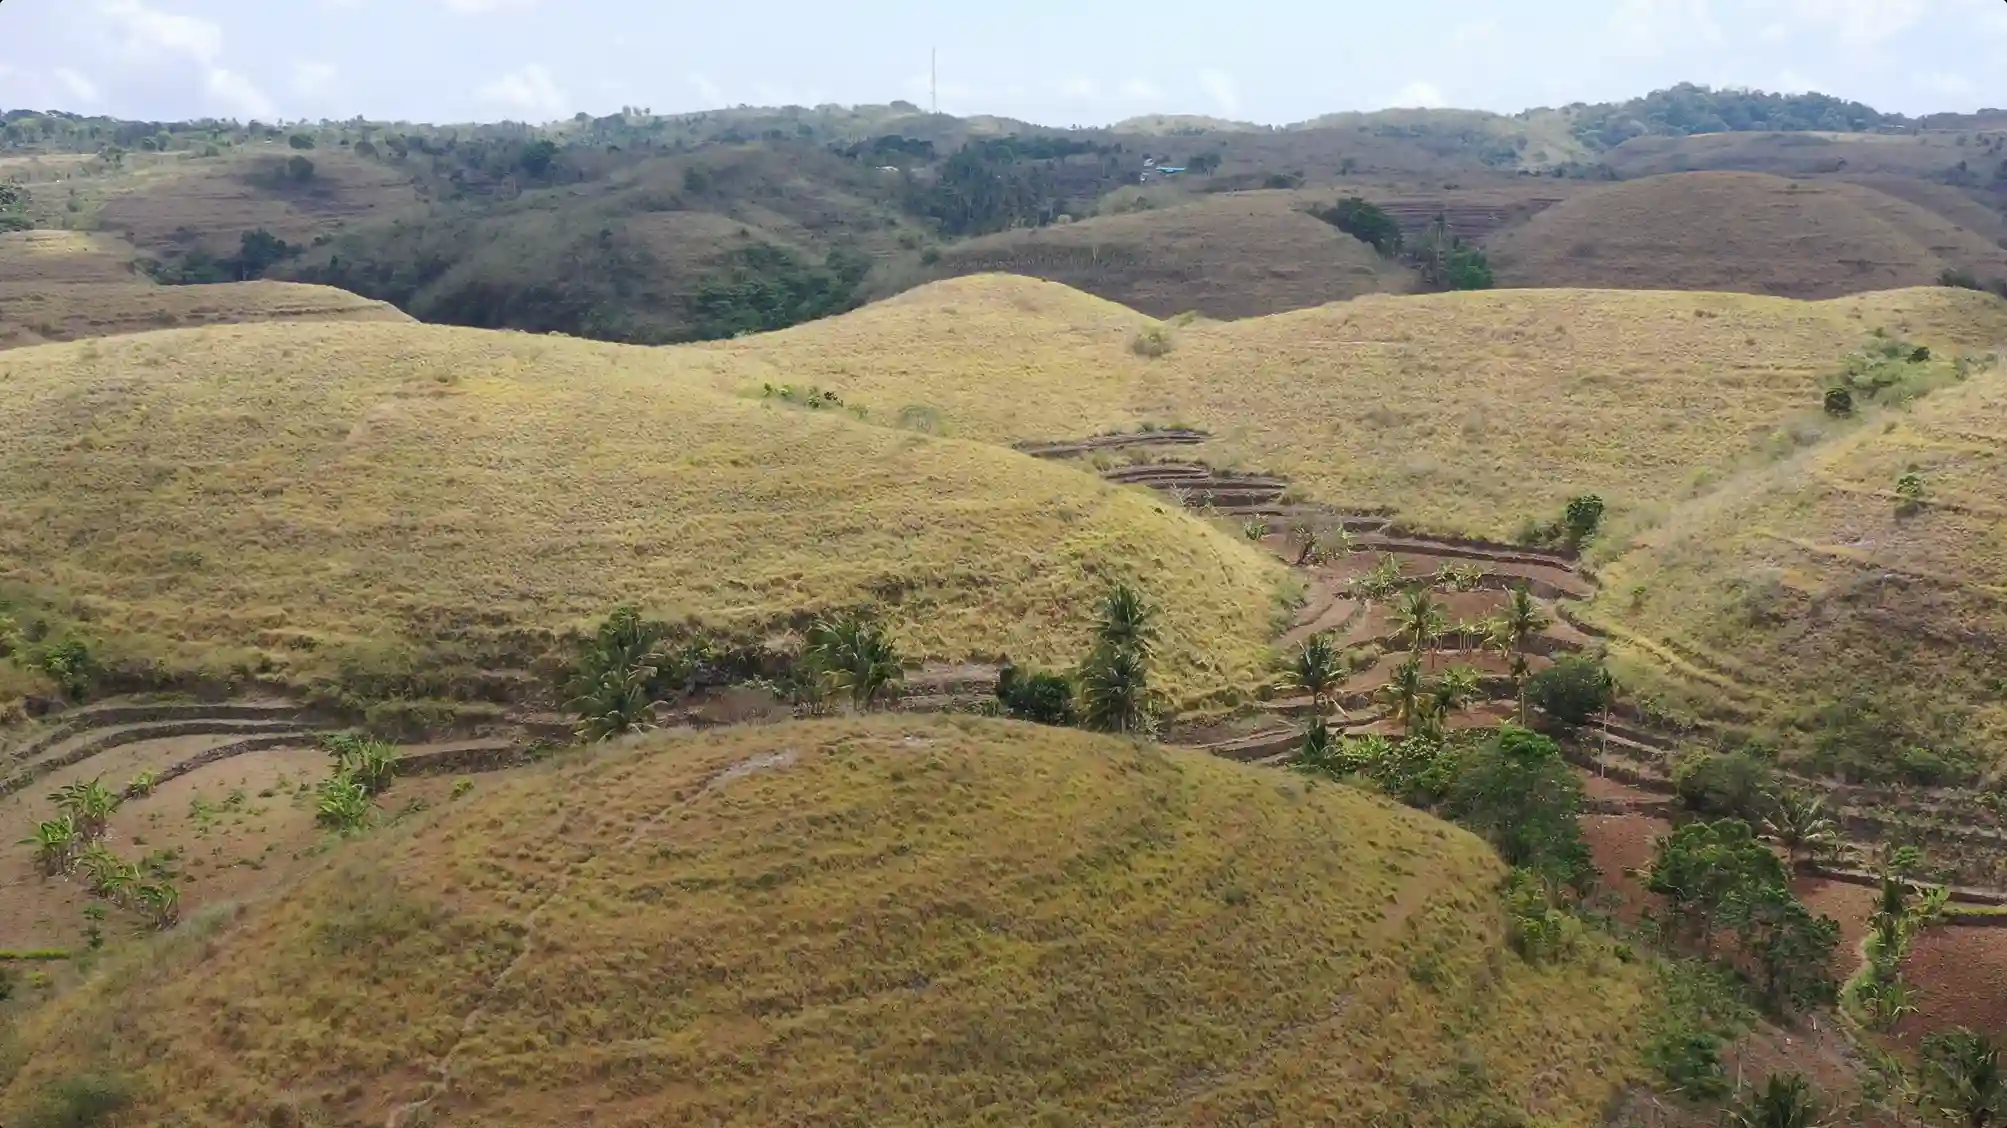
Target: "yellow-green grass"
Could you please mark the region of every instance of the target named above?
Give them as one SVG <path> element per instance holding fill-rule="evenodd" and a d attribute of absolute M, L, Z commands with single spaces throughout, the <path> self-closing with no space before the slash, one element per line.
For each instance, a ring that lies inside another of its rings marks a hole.
<path fill-rule="evenodd" d="M 1508 286 L 1587 286 L 1740 291 L 1814 299 L 1935 283 L 1946 269 L 1970 270 L 1982 279 L 2007 275 L 2007 252 L 1988 238 L 1920 206 L 1861 185 L 1835 181 L 1798 181 L 1752 172 L 1694 172 L 1623 182 L 1571 198 L 1486 241 L 1499 281 Z"/>
<path fill-rule="evenodd" d="M 140 278 L 118 283 L 22 283 L 0 280 L 0 349 L 153 330 L 165 327 L 257 321 L 320 320 L 410 321 L 406 315 L 392 306 L 331 287 L 264 281 L 197 286 L 157 286 Z"/>
<path fill-rule="evenodd" d="M 560 338 L 394 323 L 215 326 L 15 350 L 0 359 L 0 589 L 17 601 L 103 638 L 111 651 L 217 677 L 259 676 L 296 684 L 324 680 L 435 692 L 501 687 L 549 653 L 555 635 L 593 622 L 619 602 L 753 639 L 835 608 L 876 607 L 909 658 L 959 660 L 1004 654 L 1039 663 L 1070 663 L 1086 648 L 1093 603 L 1118 579 L 1132 582 L 1165 608 L 1161 686 L 1179 702 L 1252 691 L 1263 677 L 1280 566 L 1251 547 L 1149 496 L 989 445 L 931 438 L 851 418 L 707 390 L 703 366 L 724 363 L 705 351 L 643 349 Z"/>
<path fill-rule="evenodd" d="M 1817 716 L 1817 708 L 1849 698 L 1882 702 L 1912 733 L 1888 741 L 1945 751 L 1956 744 L 1992 756 L 2007 733 L 2007 684 L 1995 659 L 2007 646 L 2007 420 L 2007 372 L 1994 369 L 1930 394 L 1910 410 L 1872 414 L 1844 434 L 1783 463 L 1739 477 L 1703 499 L 1684 505 L 1603 570 L 1604 592 L 1588 610 L 1592 619 L 1624 632 L 1615 653 L 1632 667 L 1637 685 L 1705 701 L 1725 691 L 1757 718 L 1803 729 L 1795 742 L 1811 744 L 1834 727 Z M 1913 471 L 1924 484 L 1924 502 L 1912 509 L 1896 491 L 1899 479 Z"/>
<path fill-rule="evenodd" d="M 1374 292 L 1404 292 L 1416 287 L 1414 273 L 1303 210 L 1310 200 L 1284 190 L 1213 195 L 1179 206 L 1095 217 L 1068 224 L 1014 231 L 958 243 L 943 249 L 938 264 L 916 270 L 913 280 L 1000 271 L 1051 279 L 1160 317 L 1191 311 L 1217 318 L 1247 317 L 1312 306 Z"/>
<path fill-rule="evenodd" d="M 1151 361 L 1129 349 L 1144 321 L 1126 309 L 1052 284 L 997 275 L 940 282 L 843 317 L 709 348 L 752 364 L 760 379 L 822 385 L 888 424 L 917 404 L 953 434 L 999 442 L 1073 437 L 1148 423 L 1187 423 L 1215 436 L 1191 456 L 1289 475 L 1307 496 L 1339 505 L 1392 507 L 1406 523 L 1438 531 L 1503 536 L 1530 518 L 1551 519 L 1576 494 L 1598 492 L 1620 511 L 1667 503 L 1771 443 L 1777 430 L 1817 407 L 1826 381 L 1876 329 L 1951 351 L 2007 342 L 2007 302 L 1979 293 L 1932 287 L 1813 302 L 1738 294 L 1601 290 L 1528 290 L 1417 296 L 1376 296 L 1248 321 L 1173 327 L 1171 353 Z M 720 368 L 721 387 L 746 379 L 745 370 Z"/>
<path fill-rule="evenodd" d="M 216 254 L 235 253 L 242 233 L 261 228 L 291 243 L 306 244 L 319 235 L 331 235 L 351 223 L 382 219 L 419 207 L 420 199 L 409 175 L 387 164 L 334 148 L 295 153 L 281 144 L 262 143 L 229 150 L 220 157 L 159 162 L 109 174 L 88 184 L 98 200 L 91 221 L 102 230 L 121 234 L 151 256 L 169 255 L 197 246 Z M 303 183 L 288 178 L 287 163 L 295 155 L 310 160 L 316 169 L 311 180 Z"/>
<path fill-rule="evenodd" d="M 875 717 L 739 729 L 642 743 L 485 789 L 433 816 L 340 847 L 324 872 L 232 919 L 207 921 L 28 1017 L 19 1033 L 25 1065 L 0 1094 L 0 1113 L 21 1110 L 47 1082 L 88 1068 L 127 1074 L 136 1086 L 135 1122 L 234 1125 L 301 1116 L 379 1125 L 404 1108 L 413 1122 L 520 1126 L 575 1123 L 582 1108 L 603 1125 L 1156 1124 L 1476 1124 L 1519 1113 L 1590 1125 L 1616 1090 L 1639 1077 L 1638 1048 L 1654 1007 L 1647 973 L 1595 941 L 1561 964 L 1531 968 L 1505 945 L 1496 856 L 1467 833 L 1360 791 L 1076 732 L 970 719 Z"/>

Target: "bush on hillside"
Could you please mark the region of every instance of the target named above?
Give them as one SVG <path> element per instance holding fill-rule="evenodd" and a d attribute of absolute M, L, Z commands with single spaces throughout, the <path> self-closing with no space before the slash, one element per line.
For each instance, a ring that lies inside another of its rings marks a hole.
<path fill-rule="evenodd" d="M 1007 660 L 999 670 L 995 695 L 1004 714 L 1015 719 L 1056 726 L 1072 725 L 1076 719 L 1074 704 L 1075 690 L 1072 680 L 1063 674 L 1044 671 L 1021 671 Z"/>
<path fill-rule="evenodd" d="M 1604 709 L 1611 701 L 1613 689 L 1609 674 L 1598 661 L 1578 655 L 1570 655 L 1537 672 L 1527 682 L 1528 699 L 1550 717 L 1568 726 L 1579 726 Z"/>
<path fill-rule="evenodd" d="M 1401 252 L 1403 236 L 1398 224 L 1388 212 L 1358 196 L 1351 196 L 1340 200 L 1326 208 L 1310 208 L 1311 215 L 1372 246 L 1382 255 L 1391 257 Z"/>
<path fill-rule="evenodd" d="M 1770 807 L 1776 778 L 1774 765 L 1752 751 L 1744 750 L 1721 754 L 1697 750 L 1675 757 L 1672 776 L 1679 801 L 1688 809 L 1711 816 L 1732 816 L 1755 822 L 1760 820 Z"/>
<path fill-rule="evenodd" d="M 1175 349 L 1175 338 L 1169 327 L 1162 325 L 1153 325 L 1137 333 L 1131 342 L 1131 351 L 1140 356 L 1153 359 L 1163 357 Z"/>

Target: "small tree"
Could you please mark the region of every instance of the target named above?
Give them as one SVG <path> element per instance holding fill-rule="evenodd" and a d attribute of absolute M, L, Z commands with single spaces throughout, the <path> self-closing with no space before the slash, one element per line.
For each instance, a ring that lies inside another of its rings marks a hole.
<path fill-rule="evenodd" d="M 1527 725 L 1527 680 L 1530 668 L 1528 653 L 1532 640 L 1551 625 L 1551 620 L 1540 608 L 1524 585 L 1512 589 L 1502 612 L 1490 624 L 1488 642 L 1507 656 L 1514 687 L 1519 725 Z"/>
<path fill-rule="evenodd" d="M 2003 1072 L 2000 1050 L 1990 1037 L 1961 1028 L 1929 1034 L 1923 1041 L 1924 1087 L 1928 1098 L 1948 1117 L 1969 1128 L 1986 1128 L 1997 1123 L 2007 1123 L 2007 1072 Z"/>
<path fill-rule="evenodd" d="M 1611 701 L 1612 689 L 1610 677 L 1602 665 L 1592 659 L 1572 654 L 1532 675 L 1527 682 L 1527 693 L 1531 701 L 1556 720 L 1570 726 L 1579 726 L 1601 711 Z"/>
<path fill-rule="evenodd" d="M 1579 547 L 1593 537 L 1598 530 L 1605 512 L 1605 503 L 1597 494 L 1579 495 L 1569 501 L 1564 512 L 1564 526 L 1567 542 L 1571 547 Z"/>
<path fill-rule="evenodd" d="M 1808 1081 L 1801 1074 L 1773 1074 L 1766 1078 L 1765 1084 L 1738 1102 L 1729 1114 L 1728 1121 L 1732 1128 L 1819 1128 L 1823 1123 L 1823 1109 Z"/>
<path fill-rule="evenodd" d="M 1147 658 L 1133 648 L 1103 644 L 1093 650 L 1079 672 L 1082 721 L 1086 727 L 1100 731 L 1127 734 L 1147 733 L 1151 727 Z"/>
<path fill-rule="evenodd" d="M 896 649 L 881 626 L 861 615 L 851 615 L 840 619 L 825 619 L 810 629 L 804 658 L 808 665 L 835 692 L 848 694 L 855 709 L 865 712 L 886 686 L 903 678 L 903 670 Z"/>
<path fill-rule="evenodd" d="M 316 141 L 312 136 L 301 133 L 293 133 L 288 138 L 288 144 L 291 149 L 304 151 L 316 149 Z"/>
<path fill-rule="evenodd" d="M 1306 639 L 1285 673 L 1286 686 L 1310 694 L 1315 709 L 1321 713 L 1327 710 L 1347 671 L 1343 657 L 1329 634 L 1321 632 Z"/>
<path fill-rule="evenodd" d="M 1837 829 L 1832 819 L 1826 815 L 1824 799 L 1784 790 L 1775 796 L 1771 810 L 1764 822 L 1764 830 L 1787 851 L 1787 860 L 1794 869 L 1813 864 L 1831 855 L 1838 845 Z"/>
<path fill-rule="evenodd" d="M 1007 661 L 999 669 L 996 695 L 1003 712 L 1011 718 L 1049 725 L 1071 725 L 1077 719 L 1074 707 L 1075 686 L 1065 674 L 1040 671 L 1023 672 Z"/>
<path fill-rule="evenodd" d="M 1822 407 L 1825 413 L 1836 418 L 1848 418 L 1854 414 L 1855 406 L 1851 390 L 1843 386 L 1829 388 L 1824 394 Z"/>
<path fill-rule="evenodd" d="M 1305 732 L 1292 761 L 1292 766 L 1301 771 L 1311 774 L 1334 776 L 1338 774 L 1337 767 L 1340 757 L 1340 739 L 1333 733 L 1324 717 L 1318 716 L 1312 720 Z"/>
<path fill-rule="evenodd" d="M 1095 634 L 1098 645 L 1132 651 L 1146 660 L 1153 655 L 1159 634 L 1157 609 L 1140 592 L 1126 584 L 1117 584 L 1101 602 L 1097 611 Z"/>
<path fill-rule="evenodd" d="M 1509 866 L 1531 869 L 1552 885 L 1585 889 L 1595 876 L 1578 818 L 1584 801 L 1582 785 L 1551 739 L 1510 725 L 1501 728 L 1496 738 L 1469 755 L 1450 786 L 1448 811 L 1452 818 L 1489 840 Z"/>
<path fill-rule="evenodd" d="M 303 156 L 295 155 L 286 161 L 286 170 L 288 178 L 294 181 L 303 183 L 312 180 L 316 170 L 313 161 Z"/>
<path fill-rule="evenodd" d="M 1755 984 L 1764 1007 L 1773 1014 L 1786 1015 L 1832 1002 L 1838 990 L 1830 968 L 1839 939 L 1839 925 L 1830 918 L 1815 915 L 1779 881 L 1740 891 L 1727 905 L 1734 919 L 1740 947 L 1755 963 Z"/>
<path fill-rule="evenodd" d="M 1418 659 L 1426 649 L 1432 653 L 1445 627 L 1446 619 L 1443 607 L 1425 587 L 1408 592 L 1394 608 L 1394 619 L 1398 632 L 1407 637 L 1410 654 Z"/>
<path fill-rule="evenodd" d="M 1717 928 L 1728 922 L 1728 908 L 1735 900 L 1752 900 L 1762 887 L 1784 885 L 1787 879 L 1782 862 L 1757 839 L 1746 823 L 1734 818 L 1711 822 L 1688 822 L 1659 839 L 1646 878 L 1646 890 L 1663 897 L 1677 932 L 1683 932 L 1706 951 Z"/>
<path fill-rule="evenodd" d="M 1378 690 L 1376 695 L 1388 705 L 1390 715 L 1410 737 L 1426 726 L 1431 705 L 1427 681 L 1422 672 L 1419 657 L 1412 654 L 1392 671 L 1389 681 Z"/>

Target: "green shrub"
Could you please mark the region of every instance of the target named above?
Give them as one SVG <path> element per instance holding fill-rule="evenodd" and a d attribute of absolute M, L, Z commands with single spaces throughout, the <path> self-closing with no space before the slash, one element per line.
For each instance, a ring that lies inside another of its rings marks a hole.
<path fill-rule="evenodd" d="M 1403 237 L 1399 225 L 1385 210 L 1357 196 L 1342 198 L 1328 208 L 1310 208 L 1311 215 L 1372 246 L 1382 255 L 1392 257 L 1401 251 Z"/>
<path fill-rule="evenodd" d="M 20 1123 L 23 1128 L 98 1128 L 111 1122 L 113 1117 L 132 1102 L 131 1084 L 123 1077 L 113 1073 L 93 1072 L 73 1075 L 53 1082 L 44 1087 L 39 1103 Z"/>
<path fill-rule="evenodd" d="M 1595 535 L 1599 528 L 1605 512 L 1605 503 L 1600 496 L 1591 494 L 1577 496 L 1569 501 L 1564 512 L 1563 524 L 1568 543 L 1572 546 L 1578 547 Z"/>
<path fill-rule="evenodd" d="M 1829 415 L 1839 418 L 1851 417 L 1854 413 L 1854 403 L 1851 391 L 1844 387 L 1836 387 L 1826 390 L 1823 399 L 1823 410 Z"/>
<path fill-rule="evenodd" d="M 1136 355 L 1152 359 L 1164 357 L 1175 349 L 1175 338 L 1168 327 L 1161 325 L 1154 325 L 1140 331 L 1131 339 L 1131 349 Z"/>
<path fill-rule="evenodd" d="M 1016 666 L 1006 662 L 999 670 L 996 694 L 1002 713 L 1012 718 L 1048 725 L 1071 725 L 1076 719 L 1074 704 L 1075 688 L 1070 678 L 1062 674 L 1044 671 L 1020 672 Z"/>
<path fill-rule="evenodd" d="M 1600 662 L 1578 655 L 1570 655 L 1537 672 L 1527 682 L 1528 699 L 1549 716 L 1566 725 L 1579 726 L 1601 711 L 1610 702 L 1613 690 L 1610 677 Z"/>
<path fill-rule="evenodd" d="M 1739 751 L 1723 754 L 1696 751 L 1676 757 L 1672 773 L 1677 795 L 1682 804 L 1693 811 L 1713 816 L 1730 816 L 1758 821 L 1769 808 L 1775 780 L 1774 765 L 1749 752 Z"/>

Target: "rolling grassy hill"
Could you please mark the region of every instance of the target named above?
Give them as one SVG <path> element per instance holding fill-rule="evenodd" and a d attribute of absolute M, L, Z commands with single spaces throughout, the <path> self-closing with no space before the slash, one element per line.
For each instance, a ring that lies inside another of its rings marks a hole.
<path fill-rule="evenodd" d="M 1239 318 L 1316 305 L 1374 292 L 1403 292 L 1417 285 L 1413 270 L 1377 255 L 1369 246 L 1306 213 L 1295 193 L 1252 192 L 1216 195 L 1178 206 L 1092 218 L 1065 225 L 1019 230 L 956 243 L 941 251 L 939 263 L 917 270 L 915 280 L 992 272 L 1026 275 L 1060 282 L 1160 318 L 1191 310 L 1215 318 Z"/>
<path fill-rule="evenodd" d="M 284 1123 L 574 1124 L 583 1107 L 603 1124 L 1134 1124 L 1175 1123 L 1494 1124 L 1532 1116 L 1585 1126 L 1639 1069 L 1639 1048 L 1656 1006 L 1648 971 L 1593 941 L 1556 965 L 1529 966 L 1506 946 L 1496 855 L 1468 834 L 1347 786 L 1314 785 L 1206 757 L 1060 730 L 969 719 L 878 717 L 735 729 L 684 739 L 653 738 L 498 785 L 350 845 L 284 897 L 204 919 L 25 1020 L 19 1037 L 26 1064 L 0 1090 L 0 1110 L 27 1110 L 44 1084 L 90 1069 L 127 1078 L 140 1122 L 174 1111 L 190 1126 Z"/>
<path fill-rule="evenodd" d="M 954 435 L 1000 442 L 1069 438 L 1146 424 L 1198 426 L 1214 437 L 1193 453 L 1216 464 L 1288 474 L 1311 497 L 1342 506 L 1392 507 L 1405 522 L 1439 531 L 1508 536 L 1527 518 L 1552 518 L 1575 493 L 1598 492 L 1620 510 L 1660 506 L 1738 463 L 1776 449 L 1780 429 L 1817 409 L 1825 381 L 1877 328 L 1949 350 L 1990 348 L 2007 339 L 2007 303 L 1988 295 L 1942 288 L 1915 289 L 1814 303 L 1735 294 L 1570 290 L 1503 291 L 1419 296 L 1379 295 L 1266 318 L 1171 328 L 1172 352 L 1151 361 L 1128 347 L 1148 322 L 1130 311 L 1050 283 L 981 275 L 939 283 L 839 318 L 704 349 L 750 364 L 762 379 L 819 384 L 884 422 L 917 417 Z M 716 368 L 717 387 L 733 391 L 746 370 Z"/>
<path fill-rule="evenodd" d="M 1589 286 L 1738 291 L 1816 298 L 1935 283 L 1947 269 L 1967 270 L 1981 279 L 2007 278 L 2007 249 L 1925 208 L 1854 183 L 1796 181 L 1759 173 L 1708 172 L 1665 175 L 1621 183 L 1569 199 L 1494 237 L 1487 245 L 1501 286 Z"/>
<path fill-rule="evenodd" d="M 1084 649 L 1093 603 L 1117 578 L 1133 581 L 1166 607 L 1164 689 L 1181 702 L 1250 691 L 1263 677 L 1279 569 L 1254 549 L 1148 497 L 996 447 L 948 440 L 710 389 L 723 360 L 701 350 L 656 350 L 413 324 L 296 324 L 180 330 L 11 351 L 0 357 L 0 381 L 14 407 L 0 426 L 0 523 L 7 547 L 0 586 L 23 622 L 45 613 L 104 640 L 105 653 L 168 678 L 187 672 L 419 694 L 511 694 L 562 632 L 585 625 L 624 600 L 754 642 L 815 612 L 867 603 L 880 608 L 907 657 L 952 660 L 1001 654 L 1057 665 Z"/>
<path fill-rule="evenodd" d="M 2000 743 L 2007 731 L 2007 576 L 2007 478 L 2000 461 L 2007 444 L 2007 370 L 1996 367 L 1929 394 L 1910 410 L 1872 413 L 1835 438 L 1785 462 L 1739 478 L 1705 499 L 1686 505 L 1604 569 L 1605 588 L 1591 615 L 1642 641 L 1620 642 L 1616 652 L 1636 667 L 1638 682 L 1692 701 L 1722 700 L 1764 723 L 1782 725 L 1792 748 L 1830 771 L 1899 773 L 1921 748 L 1965 771 L 1998 771 Z M 1913 472 L 1923 487 L 1921 504 L 1908 504 L 1897 484 Z"/>

